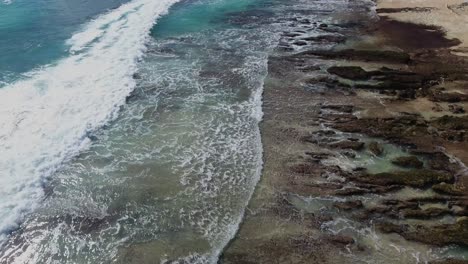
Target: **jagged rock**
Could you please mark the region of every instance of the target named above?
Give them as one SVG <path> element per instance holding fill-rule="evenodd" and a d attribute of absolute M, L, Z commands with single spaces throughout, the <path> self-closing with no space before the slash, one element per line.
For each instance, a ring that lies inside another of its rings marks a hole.
<path fill-rule="evenodd" d="M 325 50 L 319 51 L 315 50 L 311 51 L 306 51 L 295 55 L 299 57 L 308 56 L 315 56 L 330 59 L 337 59 L 354 60 L 363 61 L 382 62 L 405 63 L 409 63 L 411 60 L 409 54 L 402 52 L 393 51 L 389 50 L 364 50 L 347 49 L 343 50 Z"/>
<path fill-rule="evenodd" d="M 455 92 L 451 93 L 447 92 L 436 91 L 429 96 L 429 98 L 431 101 L 440 102 L 444 102 L 455 103 L 464 101 L 468 101 L 468 95 L 467 95 L 460 93 Z"/>
<path fill-rule="evenodd" d="M 408 226 L 406 225 L 399 225 L 388 222 L 384 222 L 376 224 L 376 226 L 381 232 L 386 233 L 396 233 L 400 234 L 406 232 L 408 228 Z"/>
<path fill-rule="evenodd" d="M 434 107 L 432 107 L 432 110 L 436 112 L 442 112 L 444 110 L 442 106 L 439 104 L 435 103 Z"/>
<path fill-rule="evenodd" d="M 459 130 L 463 130 L 468 129 L 468 116 L 459 117 L 455 116 L 451 116 L 445 115 L 445 116 L 438 118 L 431 122 L 431 124 L 435 127 L 439 129 Z"/>
<path fill-rule="evenodd" d="M 414 210 L 419 209 L 419 203 L 411 201 L 394 200 L 392 199 L 390 200 L 384 200 L 382 203 L 393 208 L 398 210 L 405 209 L 412 209 Z"/>
<path fill-rule="evenodd" d="M 391 162 L 396 165 L 401 167 L 410 168 L 417 168 L 419 169 L 423 167 L 424 163 L 421 161 L 415 156 L 403 156 L 393 159 Z"/>
<path fill-rule="evenodd" d="M 283 36 L 293 38 L 297 37 L 302 35 L 302 33 L 292 32 L 286 32 L 288 33 L 284 33 Z"/>
<path fill-rule="evenodd" d="M 332 74 L 336 75 L 343 78 L 354 80 L 366 80 L 370 78 L 370 77 L 369 73 L 360 67 L 356 66 L 332 66 L 334 67 L 330 67 L 327 71 Z"/>
<path fill-rule="evenodd" d="M 448 184 L 444 182 L 432 186 L 432 189 L 437 192 L 444 194 L 454 195 L 457 196 L 461 196 L 467 194 L 468 194 L 467 192 L 462 189 L 457 187 L 452 184 Z"/>
<path fill-rule="evenodd" d="M 462 260 L 450 258 L 447 259 L 439 260 L 429 262 L 429 264 L 468 264 L 468 260 Z"/>
<path fill-rule="evenodd" d="M 465 113 L 465 109 L 461 106 L 457 105 L 449 105 L 449 111 L 455 114 L 461 114 Z"/>
<path fill-rule="evenodd" d="M 377 156 L 379 156 L 383 154 L 383 147 L 377 142 L 373 141 L 367 144 L 369 145 L 367 146 L 370 151 Z"/>
<path fill-rule="evenodd" d="M 329 237 L 328 236 L 328 240 L 334 243 L 345 245 L 355 244 L 355 241 L 352 237 L 343 235 L 333 235 Z"/>
<path fill-rule="evenodd" d="M 298 46 L 306 46 L 308 43 L 305 41 L 296 41 L 292 43 L 295 45 Z"/>
<path fill-rule="evenodd" d="M 416 97 L 416 93 L 415 89 L 404 89 L 406 90 L 401 90 L 397 91 L 397 95 L 399 99 L 415 99 Z"/>
<path fill-rule="evenodd" d="M 404 185 L 421 188 L 431 184 L 453 181 L 453 176 L 445 173 L 429 170 L 422 169 L 420 170 L 389 172 L 382 173 L 365 175 L 356 178 L 357 181 L 379 185 L 385 186 L 394 184 L 397 185 Z"/>
<path fill-rule="evenodd" d="M 344 196 L 357 195 L 361 195 L 369 192 L 369 191 L 364 189 L 358 188 L 345 188 L 343 189 L 338 190 L 335 192 L 337 195 Z"/>
<path fill-rule="evenodd" d="M 343 141 L 342 141 L 330 144 L 328 145 L 333 148 L 346 149 L 351 149 L 357 151 L 363 149 L 364 145 L 364 143 L 363 142 L 349 140 Z"/>
<path fill-rule="evenodd" d="M 297 164 L 290 167 L 290 170 L 295 173 L 302 174 L 306 174 L 311 175 L 317 172 L 316 167 L 313 163 L 299 163 L 301 164 Z"/>
<path fill-rule="evenodd" d="M 437 208 L 429 208 L 425 210 L 411 209 L 404 209 L 401 211 L 401 215 L 405 218 L 430 219 L 430 218 L 439 217 L 448 214 L 452 213 L 449 209 Z"/>
<path fill-rule="evenodd" d="M 455 224 L 441 225 L 432 226 L 420 225 L 411 226 L 409 225 L 398 225 L 387 223 L 379 225 L 379 229 L 387 233 L 398 233 L 406 239 L 439 246 L 444 246 L 454 244 L 465 246 L 468 246 L 468 217 L 460 217 Z"/>

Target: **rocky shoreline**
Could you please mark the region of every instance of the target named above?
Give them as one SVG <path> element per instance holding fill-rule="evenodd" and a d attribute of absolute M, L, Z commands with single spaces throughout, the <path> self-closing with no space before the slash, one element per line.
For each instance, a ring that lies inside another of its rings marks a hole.
<path fill-rule="evenodd" d="M 336 10 L 313 10 L 321 15 L 314 21 L 305 10 L 302 14 L 296 12 L 269 63 L 269 72 L 264 91 L 264 120 L 261 126 L 264 148 L 264 172 L 237 236 L 225 250 L 220 263 L 468 263 L 468 168 L 468 115 L 468 58 L 466 34 L 447 22 L 447 15 L 458 17 L 459 22 L 468 18 L 468 7 L 460 1 L 451 1 L 445 6 L 436 1 L 427 1 L 423 7 L 416 1 L 381 1 L 376 3 L 364 1 L 350 1 Z M 433 17 L 429 24 L 425 19 Z"/>

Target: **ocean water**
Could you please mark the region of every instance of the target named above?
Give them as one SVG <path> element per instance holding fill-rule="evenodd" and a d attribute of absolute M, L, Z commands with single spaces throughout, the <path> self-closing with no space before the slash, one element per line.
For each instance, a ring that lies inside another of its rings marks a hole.
<path fill-rule="evenodd" d="M 279 33 L 274 24 L 256 22 L 249 12 L 268 7 L 262 0 L 163 0 L 99 1 L 57 0 L 37 1 L 16 0 L 0 3 L 0 176 L 0 263 L 155 263 L 169 261 L 197 263 L 215 263 L 222 249 L 234 235 L 241 220 L 243 212 L 259 178 L 262 164 L 262 151 L 258 123 L 261 119 L 261 96 L 264 79 L 267 73 L 267 57 L 277 41 Z"/>

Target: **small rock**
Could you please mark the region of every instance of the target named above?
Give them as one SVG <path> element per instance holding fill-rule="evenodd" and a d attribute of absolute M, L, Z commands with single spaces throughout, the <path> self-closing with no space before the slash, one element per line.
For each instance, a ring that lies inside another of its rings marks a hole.
<path fill-rule="evenodd" d="M 307 44 L 307 42 L 305 41 L 296 41 L 292 44 L 298 46 L 306 46 Z"/>
<path fill-rule="evenodd" d="M 404 89 L 406 90 L 401 90 L 397 91 L 397 95 L 399 99 L 415 99 L 416 97 L 416 91 L 413 89 Z"/>
<path fill-rule="evenodd" d="M 353 238 L 349 236 L 341 235 L 334 235 L 329 237 L 329 241 L 340 244 L 346 245 L 353 244 L 355 242 Z"/>
<path fill-rule="evenodd" d="M 284 33 L 283 36 L 287 37 L 291 37 L 292 38 L 297 37 L 302 35 L 301 33 L 291 32 L 286 32 L 288 33 Z"/>
<path fill-rule="evenodd" d="M 383 151 L 383 147 L 377 142 L 373 141 L 367 144 L 369 145 L 367 146 L 370 151 L 377 156 L 378 156 L 382 155 Z"/>
<path fill-rule="evenodd" d="M 132 76 L 133 79 L 141 79 L 142 78 L 140 74 L 138 73 L 134 73 Z"/>
<path fill-rule="evenodd" d="M 351 151 L 343 151 L 342 154 L 345 155 L 345 156 L 353 159 L 356 158 L 356 153 L 355 153 Z"/>
<path fill-rule="evenodd" d="M 449 111 L 455 114 L 461 114 L 465 113 L 465 110 L 462 106 L 458 105 L 449 105 Z"/>
<path fill-rule="evenodd" d="M 432 110 L 436 112 L 441 112 L 443 111 L 443 107 L 439 104 L 435 103 L 434 107 L 432 107 Z"/>

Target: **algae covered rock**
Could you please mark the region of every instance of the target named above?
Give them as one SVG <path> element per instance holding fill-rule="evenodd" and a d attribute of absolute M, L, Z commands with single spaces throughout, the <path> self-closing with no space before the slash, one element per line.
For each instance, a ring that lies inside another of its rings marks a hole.
<path fill-rule="evenodd" d="M 436 217 L 440 217 L 451 213 L 452 212 L 448 209 L 440 208 L 429 208 L 424 210 L 412 209 L 404 209 L 401 211 L 401 215 L 405 218 L 426 219 L 430 219 Z"/>
<path fill-rule="evenodd" d="M 468 260 L 462 260 L 450 258 L 448 259 L 438 260 L 429 262 L 429 264 L 468 264 Z"/>
<path fill-rule="evenodd" d="M 408 168 L 422 168 L 424 164 L 423 163 L 423 162 L 419 160 L 416 156 L 401 156 L 403 157 L 399 157 L 392 160 L 392 163 L 398 166 Z"/>
<path fill-rule="evenodd" d="M 332 74 L 336 75 L 340 77 L 352 80 L 366 80 L 370 78 L 370 74 L 360 67 L 356 66 L 332 66 L 334 67 L 330 67 L 327 71 Z"/>
<path fill-rule="evenodd" d="M 370 151 L 377 156 L 379 156 L 383 154 L 383 147 L 377 142 L 374 141 L 369 143 L 368 144 L 367 146 Z"/>
<path fill-rule="evenodd" d="M 455 116 L 451 116 L 445 115 L 445 116 L 438 118 L 431 122 L 431 124 L 435 127 L 439 129 L 446 129 L 461 130 L 468 129 L 468 117 L 466 116 L 461 117 Z"/>
<path fill-rule="evenodd" d="M 330 144 L 329 146 L 333 148 L 344 149 L 351 149 L 357 151 L 358 151 L 364 148 L 364 143 L 362 142 L 351 140 L 345 140 L 347 141 L 342 141 Z"/>
<path fill-rule="evenodd" d="M 444 246 L 453 244 L 465 246 L 468 246 L 468 217 L 463 217 L 458 219 L 455 224 L 437 225 L 433 226 L 427 225 L 400 225 L 387 222 L 377 224 L 378 229 L 385 233 L 397 233 L 404 237 L 405 239 L 438 246 Z"/>
<path fill-rule="evenodd" d="M 449 225 L 428 226 L 418 225 L 414 227 L 408 232 L 402 232 L 401 235 L 407 239 L 417 241 L 424 243 L 431 244 L 439 246 L 443 246 L 453 244 L 468 246 L 468 217 L 461 217 L 455 224 Z"/>
<path fill-rule="evenodd" d="M 345 49 L 343 50 L 312 50 L 303 52 L 296 55 L 300 57 L 305 56 L 315 56 L 328 59 L 338 59 L 363 61 L 374 62 L 407 63 L 411 61 L 410 55 L 408 53 L 389 50 L 365 50 Z"/>
<path fill-rule="evenodd" d="M 442 182 L 442 183 L 434 185 L 432 187 L 433 190 L 439 193 L 453 195 L 457 196 L 461 196 L 467 194 L 466 190 L 460 188 L 452 184 L 448 184 L 444 182 Z"/>
<path fill-rule="evenodd" d="M 421 188 L 431 184 L 434 184 L 444 182 L 449 182 L 453 180 L 453 176 L 448 174 L 436 171 L 421 169 L 417 170 L 406 171 L 388 172 L 375 174 L 371 174 L 363 175 L 357 178 L 357 181 L 379 185 L 404 185 Z"/>

